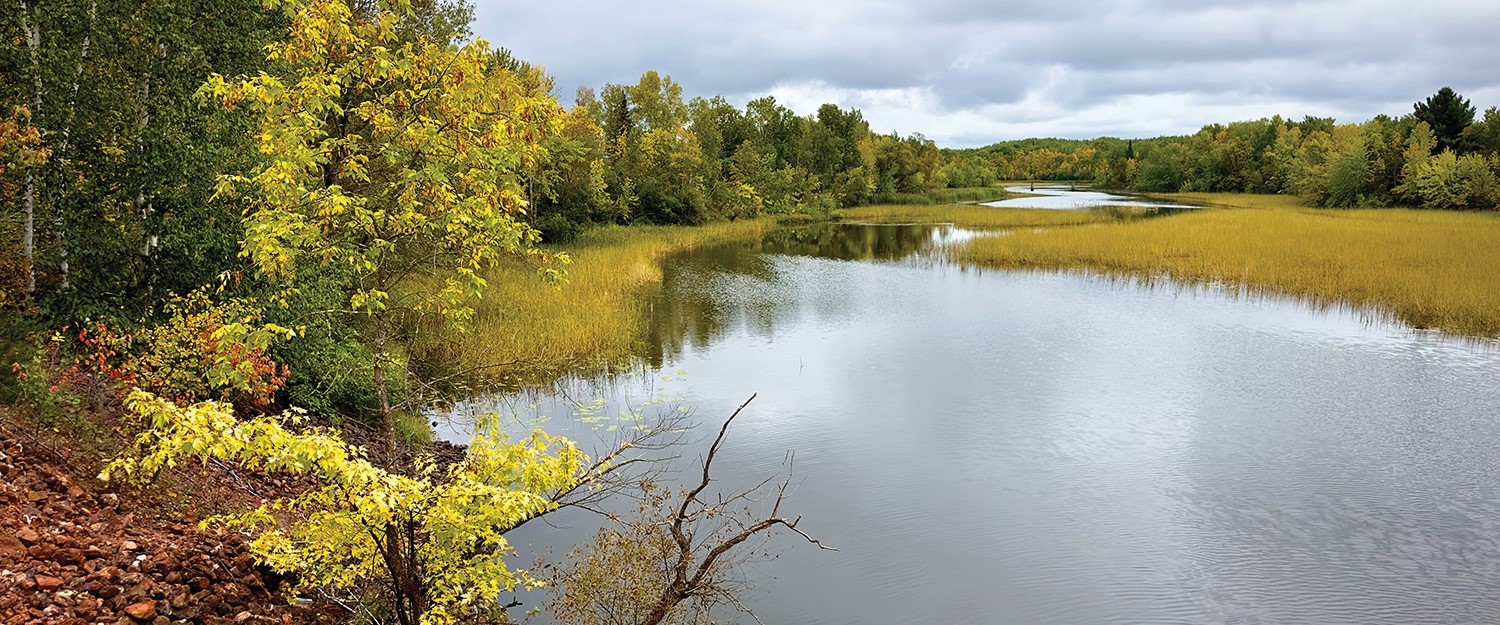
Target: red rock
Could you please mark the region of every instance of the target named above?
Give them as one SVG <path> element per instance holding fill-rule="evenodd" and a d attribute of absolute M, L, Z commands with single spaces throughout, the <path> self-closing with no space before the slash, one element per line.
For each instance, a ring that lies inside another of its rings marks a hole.
<path fill-rule="evenodd" d="M 175 569 L 180 566 L 180 562 L 168 552 L 164 551 L 156 554 L 150 559 L 153 564 L 163 569 Z"/>
<path fill-rule="evenodd" d="M 157 602 L 153 600 L 148 600 L 129 605 L 124 608 L 124 612 L 133 618 L 142 621 L 152 620 L 156 615 L 156 610 Z"/>
<path fill-rule="evenodd" d="M 84 558 L 81 550 L 75 549 L 63 549 L 54 554 L 53 560 L 60 564 L 67 565 L 75 565 L 84 562 Z"/>
<path fill-rule="evenodd" d="M 14 536 L 0 535 L 0 558 L 13 559 L 19 559 L 27 555 L 27 549 L 23 542 Z"/>
<path fill-rule="evenodd" d="M 34 577 L 38 588 L 45 592 L 54 592 L 64 584 L 64 580 L 55 577 L 44 575 L 38 575 Z"/>
<path fill-rule="evenodd" d="M 39 541 L 40 537 L 34 530 L 29 527 L 23 527 L 15 533 L 15 538 L 21 542 L 28 546 L 33 545 Z"/>

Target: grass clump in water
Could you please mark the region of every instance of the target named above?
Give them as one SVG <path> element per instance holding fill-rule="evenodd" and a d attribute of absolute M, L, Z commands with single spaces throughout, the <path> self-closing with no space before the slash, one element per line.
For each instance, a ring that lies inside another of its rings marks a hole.
<path fill-rule="evenodd" d="M 1300 208 L 1283 197 L 1234 194 L 1173 194 L 1170 199 L 1246 209 L 1191 211 L 1155 219 L 1073 228 L 1015 232 L 1011 236 L 978 239 L 952 250 L 955 260 L 976 265 L 1091 270 L 1112 274 L 1149 277 L 1166 276 L 1183 282 L 1219 284 L 1298 296 L 1318 305 L 1349 304 L 1388 313 L 1413 326 L 1476 336 L 1500 337 L 1500 214 L 1398 209 L 1330 210 Z"/>

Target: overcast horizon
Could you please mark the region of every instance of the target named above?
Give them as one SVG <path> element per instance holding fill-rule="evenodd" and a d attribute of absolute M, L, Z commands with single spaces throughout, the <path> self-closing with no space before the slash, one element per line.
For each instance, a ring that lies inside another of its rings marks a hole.
<path fill-rule="evenodd" d="M 554 74 L 560 101 L 570 106 L 576 87 L 635 82 L 644 71 L 654 69 L 683 86 L 685 97 L 723 95 L 736 104 L 767 94 L 802 115 L 827 102 L 860 109 L 876 132 L 922 133 L 944 147 L 973 147 L 1024 137 L 1146 137 L 1192 133 L 1203 125 L 1281 115 L 1334 117 L 1343 123 L 1409 113 L 1413 103 L 1449 85 L 1482 110 L 1500 103 L 1500 47 L 1492 41 L 1500 16 L 1500 3 L 1450 1 L 1425 3 L 1366 0 L 1343 2 L 1251 2 L 1162 0 L 1131 2 L 1080 1 L 1064 12 L 1039 1 L 993 3 L 976 0 L 772 1 L 727 6 L 678 0 L 631 4 L 565 0 L 548 3 L 506 3 L 476 0 L 475 33 Z"/>

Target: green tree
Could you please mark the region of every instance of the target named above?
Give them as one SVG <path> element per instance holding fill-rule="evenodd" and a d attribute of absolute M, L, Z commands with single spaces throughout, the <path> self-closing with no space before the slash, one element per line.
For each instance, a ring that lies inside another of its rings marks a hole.
<path fill-rule="evenodd" d="M 202 108 L 193 94 L 211 72 L 245 73 L 265 61 L 261 49 L 283 18 L 265 13 L 257 0 L 185 0 L 136 4 L 104 0 L 63 0 L 56 2 L 19 2 L 0 24 L 19 46 L 0 48 L 0 72 L 17 80 L 0 81 L 0 99 L 30 107 L 44 145 L 56 157 L 27 173 L 22 212 L 26 214 L 30 283 L 38 283 L 50 313 L 64 319 L 107 316 L 135 317 L 134 311 L 149 310 L 169 291 L 186 292 L 233 268 L 239 233 L 237 207 L 209 200 L 216 174 L 246 170 L 258 155 L 245 133 L 246 117 L 238 113 Z"/>
<path fill-rule="evenodd" d="M 1450 149 L 1444 151 L 1418 164 L 1409 183 L 1414 193 L 1424 207 L 1444 209 L 1469 208 L 1493 208 L 1500 197 L 1496 177 L 1485 158 L 1476 154 L 1458 155 Z"/>
<path fill-rule="evenodd" d="M 1185 178 L 1180 156 L 1181 150 L 1179 144 L 1169 143 L 1156 146 L 1152 149 L 1144 152 L 1140 162 L 1135 184 L 1137 190 L 1152 192 L 1177 192 L 1182 190 Z"/>
<path fill-rule="evenodd" d="M 1443 87 L 1436 93 L 1425 100 L 1415 103 L 1413 117 L 1429 124 L 1437 139 L 1434 154 L 1445 149 L 1464 152 L 1461 139 L 1464 130 L 1474 122 L 1475 109 L 1468 101 L 1448 87 Z"/>
<path fill-rule="evenodd" d="M 344 310 L 359 318 L 374 359 L 371 374 L 389 452 L 394 450 L 395 423 L 387 376 L 399 362 L 394 344 L 399 316 L 433 314 L 461 326 L 473 314 L 468 302 L 487 285 L 481 272 L 508 254 L 536 258 L 549 273 L 567 257 L 550 258 L 536 251 L 537 233 L 520 218 L 527 206 L 519 180 L 544 154 L 541 142 L 557 125 L 555 99 L 535 94 L 512 72 L 491 62 L 491 48 L 481 39 L 460 47 L 446 41 L 403 38 L 400 28 L 410 0 L 381 0 L 371 19 L 357 19 L 344 0 L 298 0 L 279 2 L 292 21 L 287 38 L 266 48 L 268 60 L 284 65 L 284 72 L 231 80 L 215 75 L 202 90 L 229 108 L 249 109 L 256 115 L 255 136 L 267 160 L 247 175 L 223 177 L 218 192 L 248 199 L 242 254 L 264 275 L 295 288 L 299 274 L 327 265 L 347 274 Z M 417 288 L 397 289 L 418 278 L 424 282 Z"/>
<path fill-rule="evenodd" d="M 1368 160 L 1363 146 L 1359 146 L 1340 155 L 1334 163 L 1330 177 L 1325 205 L 1331 207 L 1344 208 L 1356 206 L 1362 202 L 1366 189 Z"/>
<path fill-rule="evenodd" d="M 696 135 L 687 128 L 688 108 L 681 98 L 682 88 L 670 78 L 648 70 L 634 86 L 606 85 L 603 91 L 603 125 L 607 142 L 606 159 L 609 170 L 606 181 L 616 202 L 628 204 L 631 219 L 654 223 L 698 224 L 710 217 L 705 184 L 705 157 Z"/>
<path fill-rule="evenodd" d="M 1423 195 L 1416 182 L 1420 170 L 1432 159 L 1437 140 L 1430 126 L 1425 122 L 1418 122 L 1406 139 L 1401 178 L 1401 183 L 1393 191 L 1399 197 L 1414 204 L 1423 204 Z"/>
<path fill-rule="evenodd" d="M 1465 145 L 1476 152 L 1492 156 L 1500 154 L 1500 108 L 1491 107 L 1485 110 L 1482 120 L 1465 129 L 1462 139 Z"/>

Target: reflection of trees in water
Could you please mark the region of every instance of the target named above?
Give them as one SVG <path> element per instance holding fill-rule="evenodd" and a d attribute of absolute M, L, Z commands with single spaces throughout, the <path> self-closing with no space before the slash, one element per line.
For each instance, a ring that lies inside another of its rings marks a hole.
<path fill-rule="evenodd" d="M 801 228 L 772 231 L 763 238 L 763 251 L 769 253 L 830 258 L 842 260 L 893 260 L 902 258 L 931 247 L 934 225 L 859 225 L 824 223 Z"/>
<path fill-rule="evenodd" d="M 897 260 L 932 247 L 935 225 L 876 226 L 826 223 L 769 232 L 762 240 L 699 249 L 672 256 L 664 262 L 662 291 L 651 303 L 649 329 L 641 354 L 653 368 L 683 353 L 687 346 L 704 347 L 733 327 L 748 326 L 755 335 L 773 336 L 776 323 L 804 305 L 798 290 L 778 281 L 777 272 L 768 255 L 806 256 L 842 260 Z"/>
<path fill-rule="evenodd" d="M 662 290 L 650 303 L 647 337 L 641 354 L 653 368 L 661 366 L 667 358 L 681 354 L 687 345 L 706 345 L 714 338 L 723 334 L 730 322 L 737 317 L 734 309 L 739 306 L 739 301 L 725 301 L 723 289 L 718 286 L 725 282 L 765 283 L 774 280 L 774 271 L 760 251 L 761 245 L 757 242 L 718 246 L 675 255 L 664 261 Z"/>

